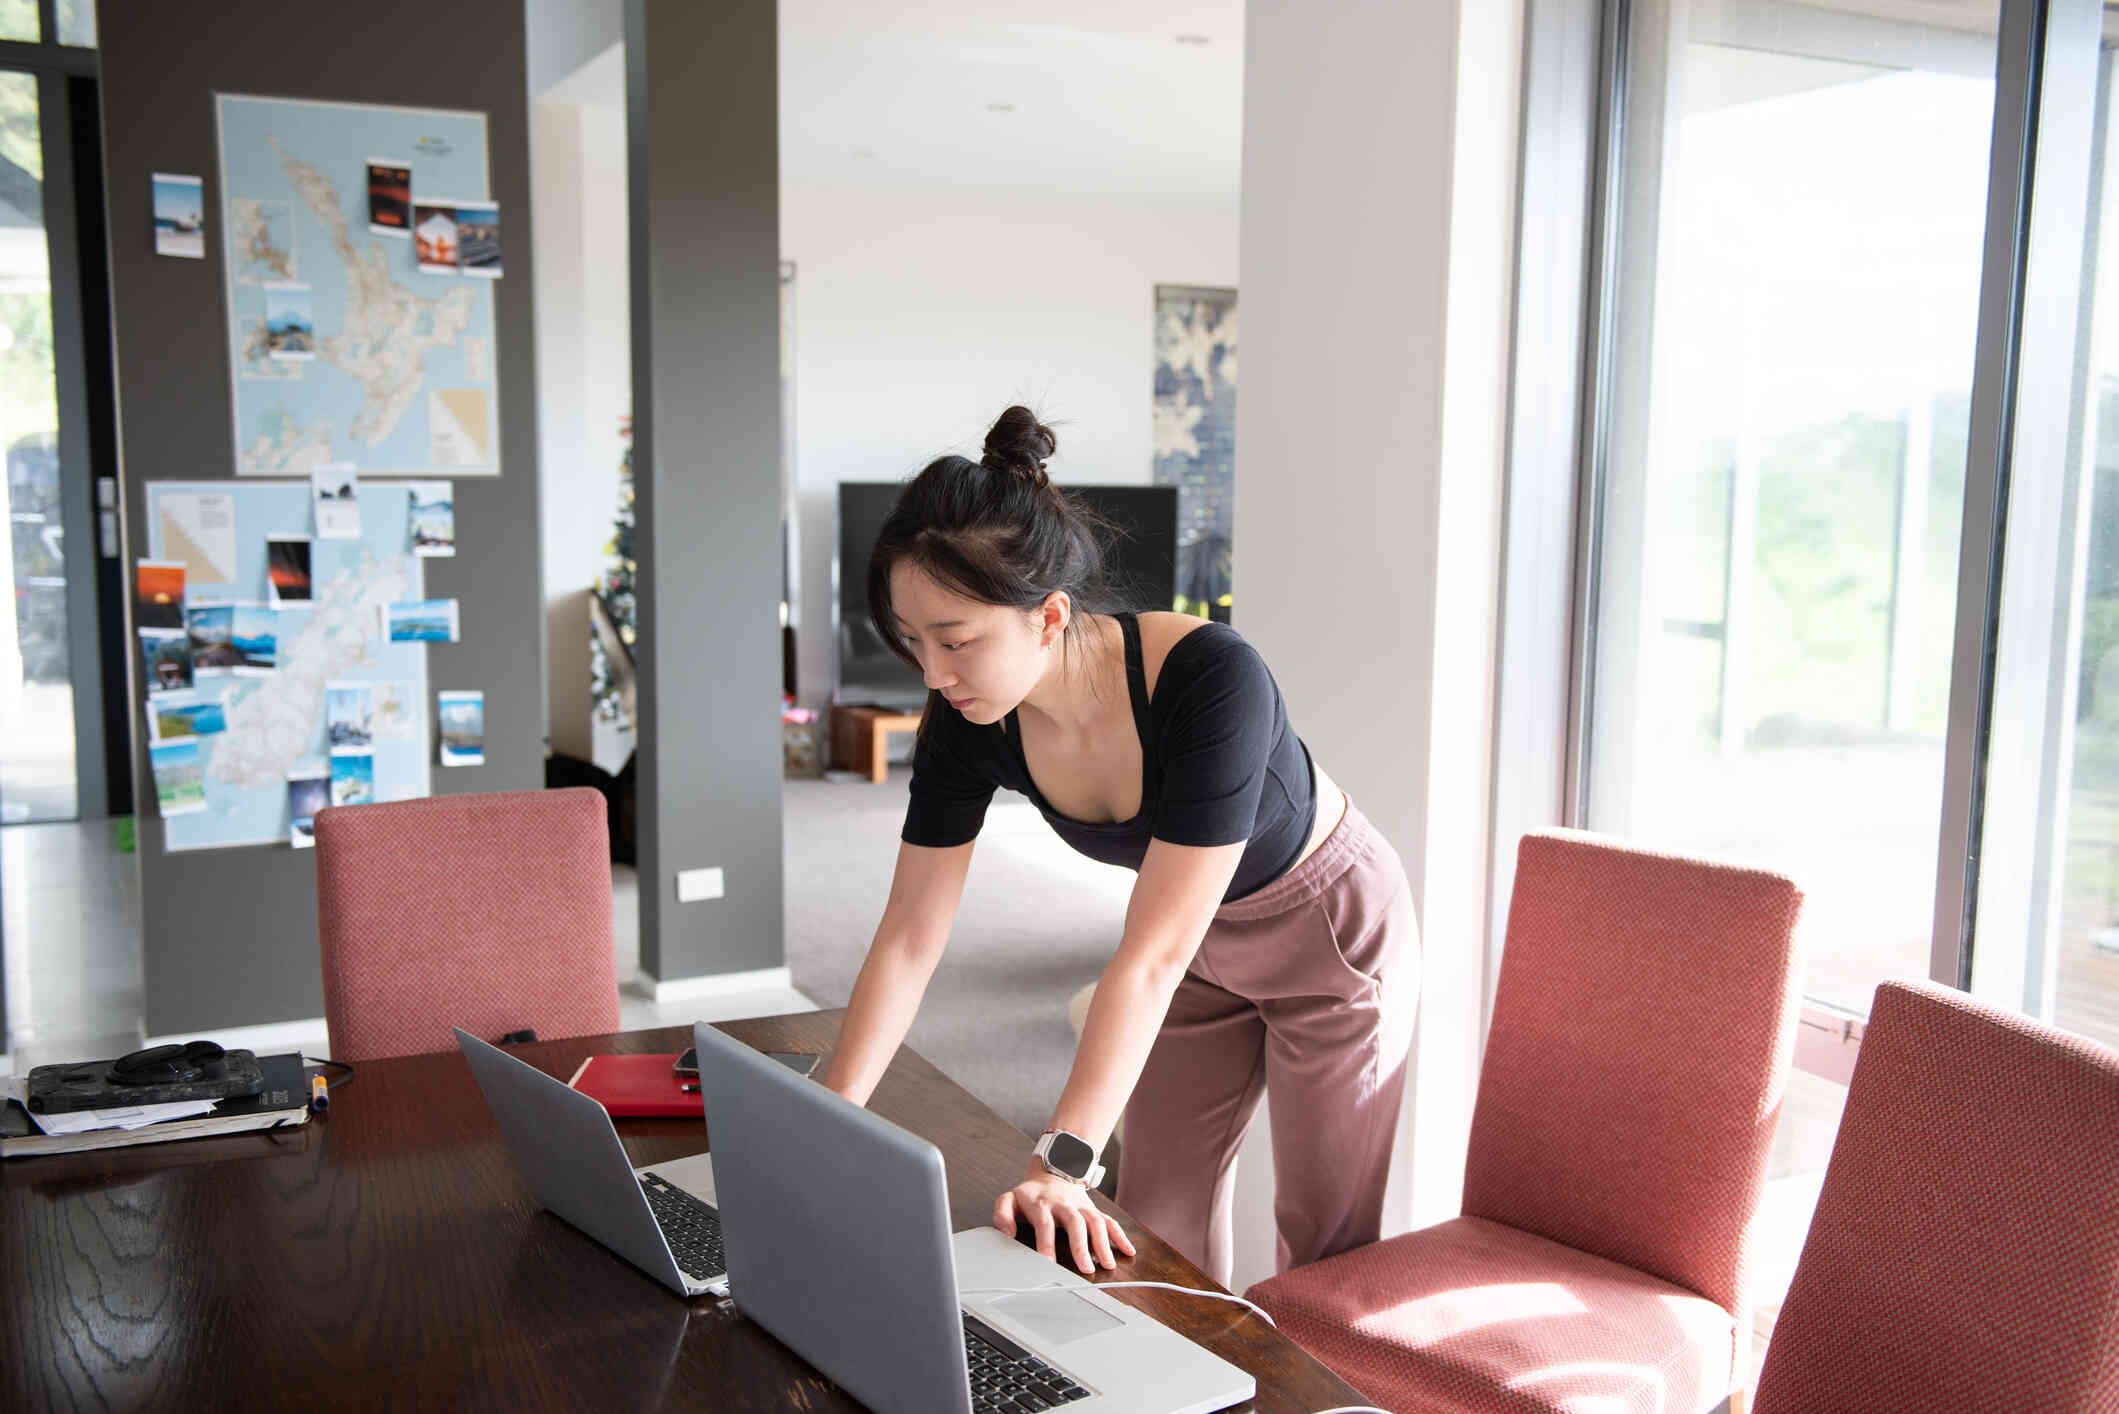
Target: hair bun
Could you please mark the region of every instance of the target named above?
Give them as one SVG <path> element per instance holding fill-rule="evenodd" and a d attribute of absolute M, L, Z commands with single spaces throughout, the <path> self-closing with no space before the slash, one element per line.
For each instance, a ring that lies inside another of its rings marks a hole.
<path fill-rule="evenodd" d="M 1027 407 L 1015 404 L 1000 415 L 985 439 L 981 464 L 991 470 L 1019 475 L 1041 490 L 1051 483 L 1045 469 L 1047 459 L 1057 452 L 1057 436 Z"/>

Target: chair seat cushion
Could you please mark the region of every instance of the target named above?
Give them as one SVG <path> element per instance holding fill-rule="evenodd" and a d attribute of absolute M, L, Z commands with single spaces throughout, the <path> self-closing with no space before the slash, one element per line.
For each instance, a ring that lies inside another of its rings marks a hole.
<path fill-rule="evenodd" d="M 1565 1410 L 1569 1414 L 1698 1414 L 1718 1407 L 1734 1384 L 1735 1317 L 1703 1297 L 1659 1279 L 1503 1224 L 1465 1217 L 1333 1256 L 1258 1284 L 1247 1295 L 1272 1313 L 1282 1330 L 1376 1403 L 1391 1410 L 1507 1414 Z"/>

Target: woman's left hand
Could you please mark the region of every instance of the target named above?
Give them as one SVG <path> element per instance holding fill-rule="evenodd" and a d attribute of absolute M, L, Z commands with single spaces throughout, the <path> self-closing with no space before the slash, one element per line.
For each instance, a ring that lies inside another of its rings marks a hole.
<path fill-rule="evenodd" d="M 1040 1254 L 1057 1261 L 1057 1233 L 1064 1231 L 1075 1263 L 1084 1274 L 1093 1274 L 1097 1268 L 1112 1269 L 1117 1265 L 1114 1250 L 1128 1257 L 1135 1255 L 1135 1248 L 1115 1219 L 1097 1209 L 1086 1187 L 1052 1175 L 1034 1160 L 1024 1180 L 997 1200 L 994 1212 L 994 1226 L 1008 1236 L 1015 1237 L 1019 1218 L 1034 1229 Z"/>

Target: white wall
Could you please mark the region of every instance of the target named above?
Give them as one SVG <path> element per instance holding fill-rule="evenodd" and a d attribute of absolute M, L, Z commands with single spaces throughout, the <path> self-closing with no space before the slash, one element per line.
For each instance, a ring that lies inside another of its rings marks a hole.
<path fill-rule="evenodd" d="M 1424 933 L 1421 1019 L 1386 1231 L 1455 1215 L 1480 1053 L 1500 522 L 1523 0 L 1465 0 L 1429 5 L 1350 0 L 1324 25 L 1306 0 L 1249 0 L 1247 15 L 1242 217 L 1244 350 L 1238 430 L 1235 572 L 1244 590 L 1240 626 L 1272 666 L 1308 745 L 1405 857 Z"/>
<path fill-rule="evenodd" d="M 1238 214 L 1233 204 L 1179 203 L 987 190 L 894 190 L 854 186 L 786 186 L 782 193 L 782 254 L 795 263 L 796 470 L 802 545 L 798 674 L 803 702 L 821 706 L 829 701 L 837 662 L 829 628 L 836 486 L 842 480 L 901 480 L 944 451 L 976 455 L 985 430 L 1005 405 L 1024 401 L 1055 423 L 1062 450 L 1051 471 L 1058 482 L 1145 483 L 1152 474 L 1153 301 L 1156 284 L 1235 285 Z"/>
<path fill-rule="evenodd" d="M 624 110 L 608 103 L 566 101 L 566 86 L 532 105 L 533 214 L 537 233 L 536 289 L 540 432 L 542 440 L 541 533 L 547 636 L 549 738 L 554 752 L 593 760 L 589 689 L 588 624 L 585 591 L 605 568 L 604 549 L 612 534 L 620 459 L 619 419 L 631 409 Z"/>

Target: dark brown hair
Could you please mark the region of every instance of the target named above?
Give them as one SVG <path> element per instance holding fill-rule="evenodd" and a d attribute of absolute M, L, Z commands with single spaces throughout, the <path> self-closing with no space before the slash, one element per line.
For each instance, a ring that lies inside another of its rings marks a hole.
<path fill-rule="evenodd" d="M 1121 530 L 1078 499 L 1053 486 L 1045 465 L 1057 452 L 1057 436 L 1029 409 L 1018 404 L 1004 411 L 988 433 L 978 462 L 950 454 L 933 460 L 906 484 L 877 538 L 868 569 L 867 596 L 873 626 L 894 653 L 916 669 L 919 664 L 898 630 L 890 588 L 891 571 L 901 561 L 911 562 L 943 586 L 975 602 L 1031 611 L 1055 591 L 1067 592 L 1077 615 L 1109 609 L 1118 599 L 1118 588 L 1107 578 L 1103 546 Z M 1072 643 L 1081 619 L 1072 617 L 1066 630 Z"/>

